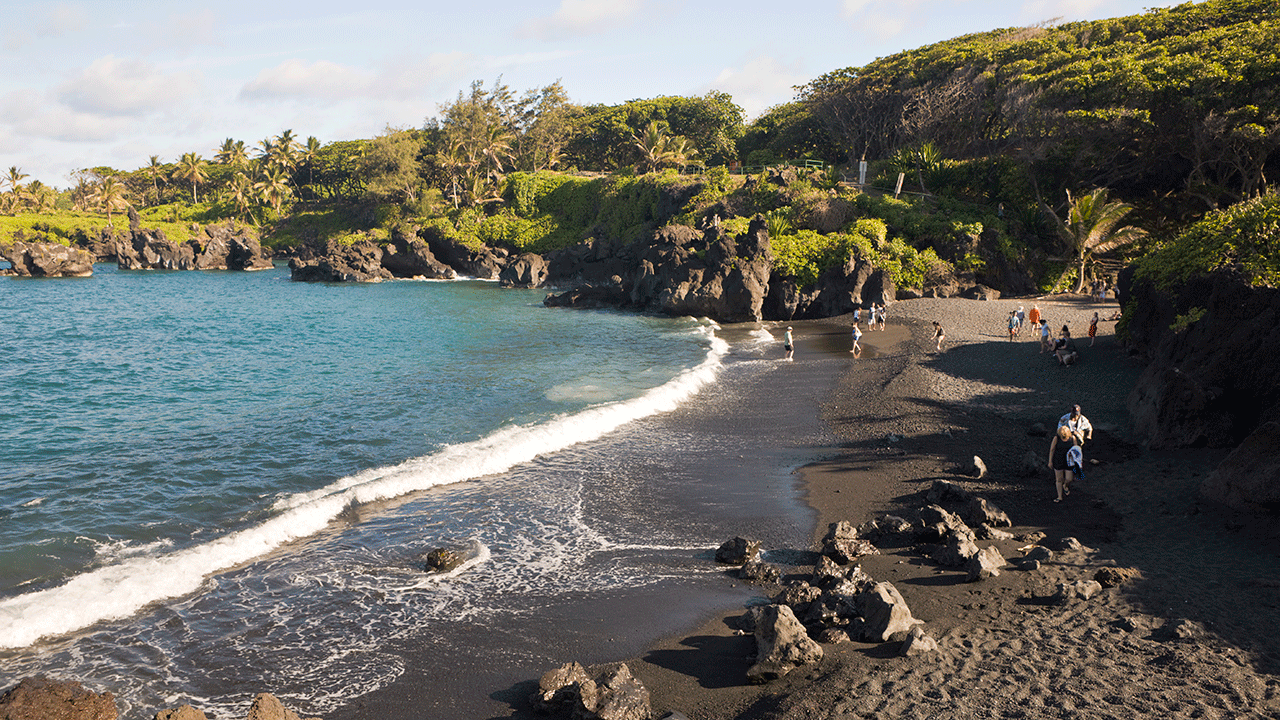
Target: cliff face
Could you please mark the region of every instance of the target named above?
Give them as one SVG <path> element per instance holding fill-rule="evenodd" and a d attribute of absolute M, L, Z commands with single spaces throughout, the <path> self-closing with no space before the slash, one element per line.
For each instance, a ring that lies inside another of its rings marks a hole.
<path fill-rule="evenodd" d="M 1235 447 L 1265 422 L 1280 420 L 1280 289 L 1250 286 L 1228 269 L 1191 279 L 1171 293 L 1162 292 L 1147 281 L 1136 279 L 1131 267 L 1121 274 L 1119 291 L 1131 348 L 1151 361 L 1128 398 L 1128 406 L 1140 439 L 1152 448 L 1183 447 Z"/>

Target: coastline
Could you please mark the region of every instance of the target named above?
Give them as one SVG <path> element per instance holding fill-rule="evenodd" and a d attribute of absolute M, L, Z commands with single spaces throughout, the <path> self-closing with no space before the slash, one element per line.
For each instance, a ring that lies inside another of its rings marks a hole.
<path fill-rule="evenodd" d="M 1207 449 L 1148 454 L 1130 441 L 1125 398 L 1143 364 L 1115 344 L 1113 322 L 1101 323 L 1095 348 L 1082 348 L 1082 363 L 1061 368 L 1028 339 L 1010 343 L 1000 330 L 1007 311 L 1037 299 L 986 302 L 952 299 L 897 302 L 889 311 L 904 337 L 876 362 L 851 362 L 820 412 L 839 441 L 839 451 L 808 465 L 797 474 L 815 514 L 813 548 L 833 521 L 861 522 L 876 514 L 923 504 L 921 491 L 940 478 L 956 482 L 1008 511 L 1019 539 L 994 543 L 1006 558 L 1016 558 L 1036 532 L 1050 548 L 1073 536 L 1084 546 L 1032 572 L 1006 567 L 1000 577 L 970 585 L 905 547 L 862 559 L 870 577 L 893 582 L 941 649 L 925 656 L 898 658 L 896 643 L 824 645 L 825 658 L 764 686 L 745 685 L 755 639 L 734 634 L 731 624 L 742 608 L 710 617 L 691 633 L 669 637 L 628 663 L 652 694 L 655 717 L 674 710 L 692 719 L 849 717 L 888 718 L 981 717 L 1280 717 L 1280 642 L 1273 630 L 1280 625 L 1280 534 L 1273 522 L 1208 506 L 1198 498 L 1198 486 L 1226 453 Z M 1095 461 L 1064 504 L 1055 504 L 1048 470 L 1026 474 L 1021 465 L 1025 453 L 1046 454 L 1049 439 L 1027 435 L 1034 422 L 1051 427 L 1061 413 L 1078 401 L 1096 428 L 1085 455 Z M 1109 565 L 1137 569 L 1138 579 L 1069 607 L 1044 604 L 1057 583 L 1087 577 Z M 1065 320 L 1081 336 L 1095 305 L 1083 297 L 1059 296 L 1038 303 L 1055 328 Z M 946 353 L 933 354 L 930 321 L 940 318 L 949 336 Z M 834 318 L 816 332 L 818 342 L 846 333 L 850 318 Z M 990 473 L 980 481 L 960 474 L 974 454 L 984 458 Z M 816 334 L 806 326 L 797 348 Z"/>

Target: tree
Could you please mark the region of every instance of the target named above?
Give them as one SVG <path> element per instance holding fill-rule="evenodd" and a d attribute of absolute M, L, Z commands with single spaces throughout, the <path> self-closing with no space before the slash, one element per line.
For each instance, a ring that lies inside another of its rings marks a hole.
<path fill-rule="evenodd" d="M 230 138 L 226 138 L 215 156 L 215 160 L 222 165 L 227 165 L 237 169 L 241 169 L 247 164 L 248 160 L 247 150 L 244 141 Z"/>
<path fill-rule="evenodd" d="M 193 202 L 198 203 L 197 184 L 205 182 L 208 176 L 206 170 L 207 162 L 196 153 L 190 152 L 182 155 L 179 161 L 176 176 L 190 182 L 192 187 L 193 197 Z"/>
<path fill-rule="evenodd" d="M 9 185 L 11 192 L 17 195 L 22 185 L 22 180 L 30 176 L 21 172 L 17 166 L 11 166 L 8 171 L 8 177 L 5 178 L 5 182 Z"/>
<path fill-rule="evenodd" d="M 143 168 L 152 181 L 153 197 L 155 203 L 159 205 L 158 183 L 163 174 L 164 168 L 157 155 L 151 155 L 149 158 L 149 164 Z"/>
<path fill-rule="evenodd" d="M 1106 188 L 1099 188 L 1086 195 L 1074 198 L 1068 189 L 1067 196 L 1069 206 L 1066 220 L 1059 219 L 1048 207 L 1044 208 L 1056 219 L 1059 236 L 1068 249 L 1074 254 L 1078 263 L 1078 279 L 1074 292 L 1079 293 L 1084 287 L 1086 265 L 1094 253 L 1104 253 L 1125 246 L 1147 235 L 1145 230 L 1132 226 L 1120 227 L 1124 219 L 1134 207 L 1122 202 L 1108 202 Z"/>
<path fill-rule="evenodd" d="M 293 194 L 285 172 L 277 167 L 269 167 L 264 172 L 261 178 L 253 187 L 259 198 L 266 204 L 272 206 L 278 217 L 281 213 L 282 204 Z"/>
<path fill-rule="evenodd" d="M 308 188 L 314 183 L 314 174 L 315 164 L 319 156 L 321 145 L 317 138 L 309 136 L 306 143 L 299 151 L 297 156 L 298 164 L 306 166 L 308 174 Z M 314 191 L 312 191 L 312 199 L 314 199 Z"/>
<path fill-rule="evenodd" d="M 233 177 L 226 191 L 227 198 L 233 202 L 237 209 L 238 218 L 243 220 L 249 208 L 253 204 L 255 199 L 253 182 L 242 172 L 237 172 Z"/>
<path fill-rule="evenodd" d="M 102 179 L 91 199 L 107 213 L 108 224 L 112 224 L 112 211 L 126 209 L 131 205 L 128 201 L 128 189 L 114 177 L 107 177 Z"/>
<path fill-rule="evenodd" d="M 633 146 L 638 151 L 640 158 L 636 166 L 637 171 L 642 172 L 655 171 L 666 166 L 683 166 L 699 154 L 697 150 L 684 136 L 671 136 L 665 133 L 657 120 L 649 122 L 642 134 L 638 135 L 633 133 L 631 137 Z"/>
<path fill-rule="evenodd" d="M 365 180 L 365 194 L 376 202 L 411 202 L 417 198 L 421 183 L 419 156 L 422 147 L 411 131 L 388 128 L 382 134 L 372 140 L 358 163 L 359 173 Z"/>

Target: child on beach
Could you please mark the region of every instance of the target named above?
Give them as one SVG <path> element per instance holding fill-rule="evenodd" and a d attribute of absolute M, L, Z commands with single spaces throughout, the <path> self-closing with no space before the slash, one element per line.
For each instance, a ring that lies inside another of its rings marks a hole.
<path fill-rule="evenodd" d="M 855 358 L 860 356 L 861 349 L 859 343 L 862 333 L 856 321 L 852 329 L 852 347 L 850 352 L 855 355 Z"/>
<path fill-rule="evenodd" d="M 942 327 L 938 321 L 933 321 L 933 325 L 935 328 L 934 338 L 936 341 L 936 352 L 942 352 L 942 345 L 945 339 L 945 335 Z"/>
<path fill-rule="evenodd" d="M 1040 330 L 1041 349 L 1040 352 L 1042 354 L 1051 350 L 1052 348 L 1050 337 L 1050 327 L 1046 320 L 1042 319 Z"/>
<path fill-rule="evenodd" d="M 793 361 L 794 346 L 791 326 L 787 326 L 784 338 L 784 344 L 785 360 L 789 361 Z"/>
<path fill-rule="evenodd" d="M 1013 341 L 1017 335 L 1018 323 L 1016 311 L 1010 311 L 1007 321 L 1009 340 Z"/>
<path fill-rule="evenodd" d="M 1096 336 L 1099 319 L 1099 312 L 1094 312 L 1088 331 L 1088 336 L 1090 340 L 1089 347 L 1093 347 Z"/>
<path fill-rule="evenodd" d="M 879 309 L 878 318 L 879 330 L 883 331 L 885 330 L 887 310 L 885 305 L 881 302 Z"/>

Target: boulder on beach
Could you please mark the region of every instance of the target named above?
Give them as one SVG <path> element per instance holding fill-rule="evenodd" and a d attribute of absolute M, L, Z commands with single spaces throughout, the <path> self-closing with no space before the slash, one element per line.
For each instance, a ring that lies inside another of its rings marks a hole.
<path fill-rule="evenodd" d="M 931 555 L 932 559 L 942 565 L 955 567 L 964 566 L 979 552 L 974 533 L 966 526 L 962 525 L 958 528 L 954 528 Z"/>
<path fill-rule="evenodd" d="M 1103 588 L 1101 584 L 1095 580 L 1077 580 L 1070 582 L 1059 583 L 1053 595 L 1049 596 L 1049 603 L 1056 605 L 1067 605 L 1077 601 L 1089 600 L 1097 594 L 1101 592 Z"/>
<path fill-rule="evenodd" d="M 747 672 L 747 680 L 753 684 L 762 684 L 783 676 L 797 667 L 819 661 L 825 655 L 822 647 L 808 636 L 807 631 L 788 606 L 774 604 L 752 608 L 757 646 L 757 661 Z"/>
<path fill-rule="evenodd" d="M 295 712 L 287 708 L 280 700 L 270 693 L 260 693 L 255 697 L 245 720 L 302 720 Z M 309 718 L 305 720 L 321 720 L 318 718 Z"/>
<path fill-rule="evenodd" d="M 966 582 L 973 582 L 988 579 L 999 576 L 1001 568 L 1005 566 L 1005 561 L 998 548 L 994 546 L 988 546 L 972 556 L 966 565 L 967 575 Z"/>
<path fill-rule="evenodd" d="M 715 554 L 715 562 L 731 565 L 742 565 L 752 559 L 758 557 L 762 549 L 761 541 L 745 538 L 739 536 L 726 541 L 718 548 Z"/>
<path fill-rule="evenodd" d="M 858 609 L 863 621 L 861 629 L 862 639 L 868 642 L 887 642 L 900 633 L 906 633 L 923 621 L 914 618 L 905 600 L 891 583 L 881 581 L 858 595 Z"/>
<path fill-rule="evenodd" d="M 68 680 L 53 680 L 46 677 L 28 677 L 0 695 L 0 718 L 7 720 L 115 720 L 119 715 L 111 692 L 95 693 L 87 689 L 79 682 Z"/>
<path fill-rule="evenodd" d="M 777 583 L 781 577 L 781 571 L 777 566 L 763 562 L 758 556 L 750 559 L 742 565 L 738 572 L 739 578 L 749 582 L 760 583 Z"/>
<path fill-rule="evenodd" d="M 425 570 L 432 572 L 450 572 L 462 565 L 465 560 L 462 554 L 447 548 L 436 548 L 427 553 L 425 560 Z"/>
<path fill-rule="evenodd" d="M 822 542 L 822 554 L 841 564 L 848 564 L 861 557 L 868 555 L 879 554 L 879 550 L 869 541 L 860 537 L 857 529 L 847 521 L 838 521 L 829 525 L 829 529 Z"/>
<path fill-rule="evenodd" d="M 1280 422 L 1264 422 L 1226 457 L 1201 485 L 1200 492 L 1208 499 L 1235 509 L 1254 512 L 1280 512 Z"/>
<path fill-rule="evenodd" d="M 924 630 L 922 626 L 916 624 L 908 633 L 899 650 L 899 655 L 910 657 L 938 651 L 938 642 Z"/>
<path fill-rule="evenodd" d="M 569 712 L 572 717 L 584 720 L 648 720 L 653 716 L 649 692 L 633 675 L 626 663 L 616 663 L 587 669 L 574 661 L 544 674 L 539 682 L 539 689 L 529 698 L 535 709 L 544 712 Z"/>

